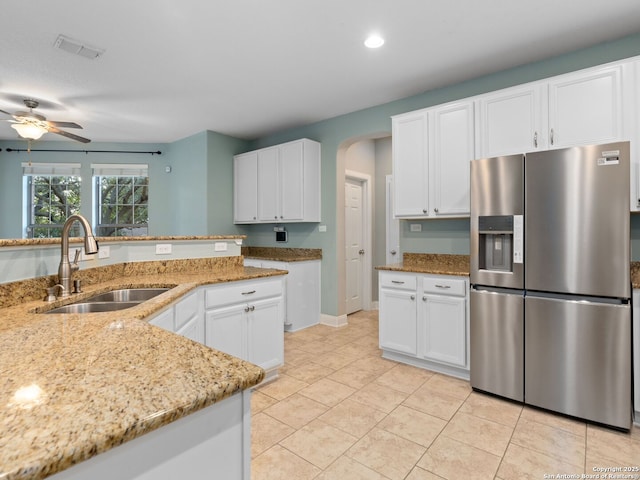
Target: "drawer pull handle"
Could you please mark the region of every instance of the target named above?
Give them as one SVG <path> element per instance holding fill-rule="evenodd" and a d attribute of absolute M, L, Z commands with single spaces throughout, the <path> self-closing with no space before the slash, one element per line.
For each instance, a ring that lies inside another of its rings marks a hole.
<path fill-rule="evenodd" d="M 403 284 L 406 282 L 402 281 L 392 280 L 392 283 L 397 284 Z"/>
<path fill-rule="evenodd" d="M 448 285 L 444 285 L 436 284 L 435 286 L 438 288 L 446 289 L 450 289 L 452 287 Z"/>
<path fill-rule="evenodd" d="M 250 295 L 256 293 L 256 291 L 254 290 L 246 292 L 242 292 L 242 295 Z"/>

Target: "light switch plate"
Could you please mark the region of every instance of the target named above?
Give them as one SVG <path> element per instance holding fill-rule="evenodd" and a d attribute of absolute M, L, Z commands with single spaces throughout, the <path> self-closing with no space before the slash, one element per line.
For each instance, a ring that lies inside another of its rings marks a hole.
<path fill-rule="evenodd" d="M 172 252 L 172 245 L 170 244 L 157 244 L 156 247 L 156 255 L 169 254 L 173 253 Z"/>

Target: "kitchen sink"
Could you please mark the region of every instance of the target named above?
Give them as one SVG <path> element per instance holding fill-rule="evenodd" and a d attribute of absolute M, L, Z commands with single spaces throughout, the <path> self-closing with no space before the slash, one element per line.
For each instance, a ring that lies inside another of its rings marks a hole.
<path fill-rule="evenodd" d="M 169 290 L 171 288 L 131 288 L 129 289 L 120 289 L 98 294 L 86 299 L 77 302 L 41 312 L 47 314 L 82 313 L 92 313 L 116 311 L 133 307 L 143 302 L 161 294 Z"/>
<path fill-rule="evenodd" d="M 132 288 L 128 289 L 123 289 L 115 290 L 95 295 L 83 301 L 87 303 L 98 302 L 135 302 L 139 303 L 148 300 L 169 290 L 169 288 Z"/>
<path fill-rule="evenodd" d="M 126 309 L 140 304 L 142 302 L 80 302 L 59 307 L 42 313 L 50 314 L 79 313 L 93 313 L 115 311 Z"/>

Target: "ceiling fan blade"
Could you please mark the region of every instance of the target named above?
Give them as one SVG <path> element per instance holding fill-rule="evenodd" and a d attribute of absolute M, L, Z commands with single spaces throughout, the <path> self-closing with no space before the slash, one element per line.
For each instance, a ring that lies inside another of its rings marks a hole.
<path fill-rule="evenodd" d="M 0 109 L 0 112 L 13 117 L 14 115 L 10 113 Z"/>
<path fill-rule="evenodd" d="M 50 127 L 46 129 L 50 132 L 58 134 L 63 136 L 77 141 L 83 143 L 89 143 L 91 140 L 71 133 L 64 131 L 52 126 L 48 126 Z"/>
<path fill-rule="evenodd" d="M 73 128 L 82 129 L 83 127 L 76 123 L 72 122 L 51 121 L 47 121 L 51 126 L 61 128 Z"/>

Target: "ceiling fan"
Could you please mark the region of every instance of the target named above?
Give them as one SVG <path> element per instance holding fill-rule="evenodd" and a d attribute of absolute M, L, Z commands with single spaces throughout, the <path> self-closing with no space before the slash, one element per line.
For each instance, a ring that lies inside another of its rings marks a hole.
<path fill-rule="evenodd" d="M 23 138 L 30 140 L 37 140 L 44 134 L 48 132 L 57 134 L 84 143 L 90 143 L 89 139 L 62 130 L 59 128 L 72 128 L 83 129 L 78 123 L 71 122 L 49 121 L 43 116 L 34 112 L 33 109 L 38 107 L 39 102 L 33 99 L 24 99 L 23 102 L 29 108 L 28 112 L 19 111 L 12 114 L 1 109 L 0 112 L 13 117 L 13 120 L 7 120 L 18 133 Z"/>

